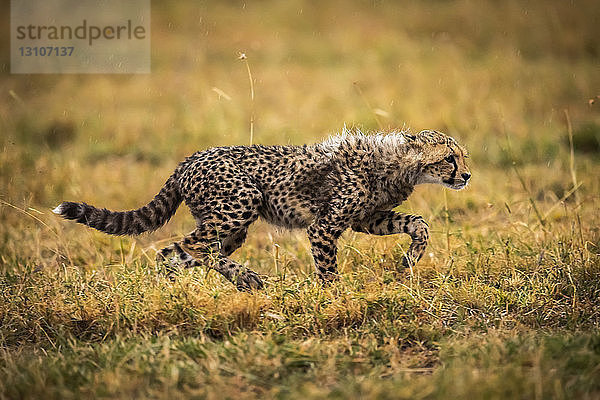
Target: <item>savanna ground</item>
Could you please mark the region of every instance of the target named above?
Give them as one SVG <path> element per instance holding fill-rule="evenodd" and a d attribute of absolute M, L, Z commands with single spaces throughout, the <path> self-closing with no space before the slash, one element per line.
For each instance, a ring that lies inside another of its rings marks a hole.
<path fill-rule="evenodd" d="M 9 75 L 7 34 L 2 40 L 0 107 L 0 398 L 192 397 L 205 398 L 591 398 L 600 398 L 600 172 L 600 104 L 588 101 L 600 93 L 600 9 L 595 1 L 507 2 L 458 0 L 450 2 L 270 2 L 154 3 L 152 9 L 152 73 L 148 75 Z M 375 237 L 347 232 L 340 241 L 340 282 L 323 288 L 313 273 L 308 244 L 302 232 L 278 232 L 260 222 L 252 227 L 247 243 L 233 257 L 268 277 L 266 290 L 255 294 L 240 293 L 216 274 L 199 269 L 184 272 L 172 283 L 154 266 L 154 251 L 193 229 L 193 220 L 183 206 L 169 225 L 154 233 L 135 238 L 115 238 L 57 218 L 49 210 L 62 200 L 78 200 L 120 211 L 146 204 L 185 155 L 210 146 L 248 143 L 251 114 L 255 114 L 254 143 L 277 144 L 315 142 L 349 124 L 371 129 L 408 126 L 415 130 L 437 128 L 457 137 L 470 151 L 473 180 L 467 190 L 457 192 L 421 186 L 399 210 L 423 215 L 433 229 L 426 257 L 412 270 L 397 269 L 408 237 Z M 237 57 L 244 51 L 254 80 L 255 100 L 251 102 L 247 65 Z"/>

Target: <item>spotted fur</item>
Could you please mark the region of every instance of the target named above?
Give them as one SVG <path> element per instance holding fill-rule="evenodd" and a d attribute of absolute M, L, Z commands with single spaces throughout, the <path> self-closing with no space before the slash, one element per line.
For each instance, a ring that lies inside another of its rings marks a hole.
<path fill-rule="evenodd" d="M 412 242 L 402 263 L 406 266 L 414 264 L 421 258 L 429 237 L 428 224 L 419 216 L 397 213 L 391 210 L 408 198 L 417 184 L 430 183 L 441 184 L 454 189 L 461 189 L 467 185 L 470 173 L 465 163 L 466 152 L 454 139 L 436 131 L 423 131 L 413 136 L 406 132 L 366 135 L 358 132 L 345 132 L 319 144 L 300 146 L 240 146 L 211 148 L 194 154 L 181 163 L 155 198 L 141 209 L 123 212 L 114 212 L 81 203 L 64 202 L 54 210 L 57 214 L 107 233 L 118 235 L 132 235 L 156 229 L 168 221 L 183 200 L 196 220 L 196 229 L 182 240 L 159 251 L 156 258 L 161 263 L 175 258 L 182 267 L 205 265 L 216 270 L 242 290 L 259 289 L 264 285 L 257 274 L 227 257 L 245 242 L 248 227 L 260 217 L 277 226 L 306 229 L 318 275 L 327 282 L 337 277 L 336 259 L 338 238 L 348 228 L 361 232 L 379 235 L 403 233 L 410 235 Z"/>

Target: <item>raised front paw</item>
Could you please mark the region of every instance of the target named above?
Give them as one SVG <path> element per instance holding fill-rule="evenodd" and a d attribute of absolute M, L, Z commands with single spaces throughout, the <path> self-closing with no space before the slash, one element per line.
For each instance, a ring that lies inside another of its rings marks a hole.
<path fill-rule="evenodd" d="M 236 278 L 236 286 L 238 290 L 243 291 L 248 291 L 259 290 L 263 289 L 264 285 L 259 275 L 254 272 L 250 270 L 246 270 L 239 274 Z"/>

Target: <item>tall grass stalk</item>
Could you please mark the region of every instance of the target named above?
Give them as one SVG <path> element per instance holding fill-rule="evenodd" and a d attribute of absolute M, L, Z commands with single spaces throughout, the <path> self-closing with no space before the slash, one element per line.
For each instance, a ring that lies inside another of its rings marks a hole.
<path fill-rule="evenodd" d="M 245 53 L 240 53 L 238 58 L 243 61 L 246 67 L 249 82 L 250 90 L 250 98 L 251 102 L 250 107 L 250 145 L 254 144 L 253 143 L 254 134 L 255 112 L 255 106 L 254 101 L 255 97 L 254 86 L 254 81 L 249 64 L 248 59 Z"/>
<path fill-rule="evenodd" d="M 577 180 L 575 166 L 575 157 L 573 141 L 573 132 L 570 115 L 568 110 L 564 108 L 564 112 L 566 120 L 567 130 L 569 143 L 570 155 L 570 160 L 569 165 L 572 181 L 573 186 L 573 190 L 575 194 L 576 203 L 579 204 L 579 193 L 576 191 L 579 186 Z"/>

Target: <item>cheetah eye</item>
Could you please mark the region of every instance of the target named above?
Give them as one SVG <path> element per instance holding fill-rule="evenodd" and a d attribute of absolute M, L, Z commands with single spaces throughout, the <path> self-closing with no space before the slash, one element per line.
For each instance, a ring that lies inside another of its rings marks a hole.
<path fill-rule="evenodd" d="M 454 157 L 454 155 L 450 155 L 446 157 L 445 160 L 446 161 L 449 163 L 453 163 Z"/>

